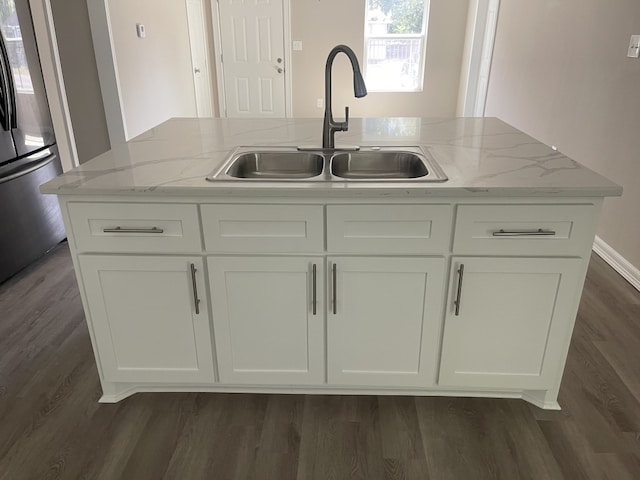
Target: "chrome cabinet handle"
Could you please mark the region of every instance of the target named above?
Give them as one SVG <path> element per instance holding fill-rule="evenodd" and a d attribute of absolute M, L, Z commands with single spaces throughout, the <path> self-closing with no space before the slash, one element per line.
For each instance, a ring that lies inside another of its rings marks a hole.
<path fill-rule="evenodd" d="M 316 264 L 313 264 L 312 267 L 312 314 L 315 315 L 317 314 L 317 268 Z"/>
<path fill-rule="evenodd" d="M 124 228 L 117 226 L 119 227 L 109 227 L 103 229 L 103 233 L 132 233 L 155 234 L 160 234 L 164 232 L 164 230 L 160 228 L 155 227 L 149 228 Z"/>
<path fill-rule="evenodd" d="M 337 266 L 334 262 L 332 265 L 332 308 L 333 314 L 337 314 Z"/>
<path fill-rule="evenodd" d="M 458 279 L 456 299 L 454 302 L 455 308 L 455 316 L 459 316 L 460 307 L 462 290 L 462 286 L 464 271 L 464 264 L 460 264 L 459 268 L 457 271 L 458 275 Z"/>
<path fill-rule="evenodd" d="M 495 237 L 512 236 L 510 237 L 519 236 L 555 236 L 557 231 L 549 230 L 544 230 L 541 228 L 531 230 L 507 230 L 501 229 L 497 231 L 492 232 L 492 235 Z"/>
<path fill-rule="evenodd" d="M 196 274 L 197 270 L 192 262 L 190 266 L 193 290 L 195 313 L 197 314 L 201 313 L 200 312 L 199 306 L 200 300 L 198 297 L 196 278 Z"/>

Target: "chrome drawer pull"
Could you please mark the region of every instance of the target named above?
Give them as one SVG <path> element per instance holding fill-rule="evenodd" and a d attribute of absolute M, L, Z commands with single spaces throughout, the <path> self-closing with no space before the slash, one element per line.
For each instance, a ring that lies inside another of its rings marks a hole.
<path fill-rule="evenodd" d="M 160 228 L 155 227 L 149 228 L 124 228 L 117 226 L 119 227 L 108 228 L 104 228 L 102 233 L 131 233 L 154 234 L 160 234 L 164 232 L 164 230 Z"/>
<path fill-rule="evenodd" d="M 333 298 L 332 299 L 333 303 L 332 308 L 334 316 L 336 313 L 337 315 L 337 266 L 334 262 L 332 265 L 332 294 Z"/>
<path fill-rule="evenodd" d="M 460 306 L 461 302 L 462 286 L 464 270 L 464 264 L 461 264 L 457 271 L 459 276 L 458 277 L 456 300 L 454 300 L 455 310 L 455 316 L 459 316 Z"/>
<path fill-rule="evenodd" d="M 312 311 L 313 315 L 317 315 L 317 268 L 316 264 L 313 264 L 312 269 Z"/>
<path fill-rule="evenodd" d="M 556 231 L 550 230 L 544 230 L 541 228 L 534 230 L 507 230 L 501 229 L 498 231 L 491 232 L 494 237 L 509 236 L 552 236 L 556 235 Z"/>
<path fill-rule="evenodd" d="M 201 313 L 200 312 L 199 306 L 200 300 L 198 297 L 196 278 L 196 274 L 197 270 L 194 265 L 195 264 L 191 263 L 190 268 L 191 268 L 191 272 L 193 291 L 194 299 L 195 313 L 197 314 Z"/>

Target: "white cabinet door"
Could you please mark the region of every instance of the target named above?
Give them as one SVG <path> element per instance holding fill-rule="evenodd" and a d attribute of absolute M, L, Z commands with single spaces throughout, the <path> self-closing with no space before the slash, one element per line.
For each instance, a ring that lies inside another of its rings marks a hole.
<path fill-rule="evenodd" d="M 538 258 L 472 258 L 454 257 L 452 264 L 449 303 L 446 314 L 439 381 L 441 386 L 453 386 L 491 388 L 544 389 L 550 387 L 557 373 L 559 363 L 564 361 L 566 344 L 571 333 L 578 303 L 580 259 Z M 460 280 L 460 266 L 464 267 Z"/>
<path fill-rule="evenodd" d="M 421 387 L 433 385 L 435 379 L 443 304 L 444 258 L 379 258 L 331 257 L 328 266 L 330 301 L 327 317 L 328 377 L 329 384 L 369 386 L 392 386 Z"/>
<path fill-rule="evenodd" d="M 79 263 L 98 355 L 105 380 L 113 382 L 182 383 L 214 383 L 214 371 L 209 316 L 205 293 L 202 261 L 200 257 L 130 256 L 79 255 Z"/>
<path fill-rule="evenodd" d="M 324 259 L 307 257 L 209 257 L 208 262 L 212 300 L 213 320 L 220 381 L 224 383 L 261 385 L 270 384 L 320 384 L 324 382 L 324 274 Z"/>

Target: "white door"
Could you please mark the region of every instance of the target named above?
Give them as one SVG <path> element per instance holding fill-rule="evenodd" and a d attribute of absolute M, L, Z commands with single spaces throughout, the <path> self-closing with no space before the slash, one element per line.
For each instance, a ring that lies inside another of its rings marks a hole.
<path fill-rule="evenodd" d="M 329 308 L 327 315 L 328 383 L 332 384 L 370 386 L 386 386 L 421 387 L 434 385 L 443 308 L 444 258 L 374 258 L 334 257 L 329 259 Z"/>
<path fill-rule="evenodd" d="M 556 367 L 566 353 L 561 351 L 574 325 L 565 319 L 575 314 L 575 301 L 581 260 L 552 258 L 471 258 L 455 257 L 452 266 L 449 304 L 446 315 L 439 381 L 439 385 L 490 388 L 515 388 L 544 389 L 551 386 Z M 464 266 L 460 280 L 460 265 Z M 457 313 L 455 302 L 459 303 Z"/>
<path fill-rule="evenodd" d="M 285 71 L 286 66 L 284 38 L 283 0 L 218 0 L 218 12 L 222 62 L 222 75 L 224 87 L 224 104 L 227 117 L 259 118 L 264 117 L 285 117 Z"/>
<path fill-rule="evenodd" d="M 205 292 L 202 259 L 198 257 L 79 255 L 79 262 L 92 327 L 94 331 L 98 356 L 105 380 L 112 382 L 194 383 L 214 383 L 214 371 L 209 316 Z M 196 298 L 200 300 L 196 308 Z"/>
<path fill-rule="evenodd" d="M 187 14 L 191 52 L 194 84 L 197 112 L 198 117 L 212 117 L 212 111 L 211 92 L 212 86 L 208 59 L 207 42 L 207 38 L 205 24 L 205 18 L 202 0 L 186 0 Z"/>
<path fill-rule="evenodd" d="M 209 257 L 208 261 L 213 310 L 213 320 L 220 382 L 232 384 L 320 384 L 324 382 L 324 343 L 323 258 L 283 257 Z"/>

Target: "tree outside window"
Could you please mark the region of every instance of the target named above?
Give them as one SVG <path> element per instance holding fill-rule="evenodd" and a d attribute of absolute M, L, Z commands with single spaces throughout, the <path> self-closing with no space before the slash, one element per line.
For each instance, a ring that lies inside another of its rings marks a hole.
<path fill-rule="evenodd" d="M 428 12 L 428 0 L 367 0 L 365 34 L 365 79 L 369 91 L 421 91 L 423 81 L 427 18 Z"/>

